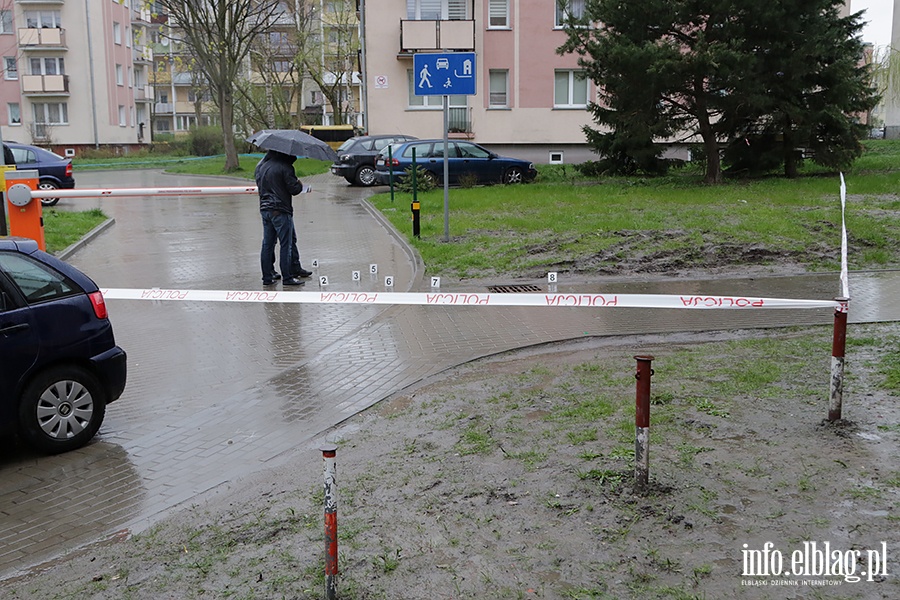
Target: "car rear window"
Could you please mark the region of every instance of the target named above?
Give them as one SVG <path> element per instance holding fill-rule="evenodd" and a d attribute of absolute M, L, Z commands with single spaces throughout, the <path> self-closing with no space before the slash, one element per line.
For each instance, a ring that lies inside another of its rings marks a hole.
<path fill-rule="evenodd" d="M 7 252 L 0 252 L 0 270 L 7 274 L 19 289 L 26 300 L 30 304 L 71 295 L 80 291 L 71 280 L 48 266 L 22 254 Z"/>

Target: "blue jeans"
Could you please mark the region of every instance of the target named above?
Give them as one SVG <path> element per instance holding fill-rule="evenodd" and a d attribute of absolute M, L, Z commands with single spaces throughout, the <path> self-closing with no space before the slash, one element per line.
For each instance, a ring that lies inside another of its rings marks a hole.
<path fill-rule="evenodd" d="M 275 245 L 277 240 L 279 247 L 279 264 L 282 275 L 286 279 L 294 276 L 295 266 L 299 267 L 299 254 L 296 248 L 297 240 L 292 216 L 282 211 L 268 210 L 260 211 L 263 227 L 263 238 L 260 256 L 263 283 L 273 282 L 275 277 Z"/>

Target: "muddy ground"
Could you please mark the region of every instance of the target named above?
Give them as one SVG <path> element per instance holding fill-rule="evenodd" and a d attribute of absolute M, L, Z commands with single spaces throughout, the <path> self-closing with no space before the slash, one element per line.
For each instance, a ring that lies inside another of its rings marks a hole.
<path fill-rule="evenodd" d="M 883 386 L 899 356 L 900 323 L 853 326 L 847 359 L 843 422 L 827 423 L 831 334 L 830 327 L 585 340 L 508 353 L 458 367 L 388 399 L 326 435 L 337 442 L 339 557 L 338 598 L 351 599 L 847 598 L 900 599 L 900 397 Z M 298 451 L 291 467 L 262 473 L 217 492 L 137 535 L 121 534 L 46 565 L 27 576 L 0 584 L 3 599 L 107 598 L 112 599 L 262 598 L 324 598 L 323 477 L 320 442 Z M 634 490 L 635 354 L 652 354 L 650 477 L 646 491 Z"/>

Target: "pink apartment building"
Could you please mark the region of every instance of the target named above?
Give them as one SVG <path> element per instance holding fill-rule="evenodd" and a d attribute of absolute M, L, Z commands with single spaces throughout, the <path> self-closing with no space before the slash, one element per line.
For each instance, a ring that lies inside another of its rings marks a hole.
<path fill-rule="evenodd" d="M 365 0 L 359 4 L 365 9 L 366 87 L 367 121 L 369 133 L 405 133 L 422 138 L 443 137 L 442 97 L 415 96 L 413 89 L 413 54 L 423 52 L 476 52 L 477 91 L 475 96 L 450 96 L 450 137 L 469 139 L 498 152 L 546 164 L 553 162 L 577 163 L 596 158 L 586 145 L 582 127 L 592 122 L 585 105 L 597 98 L 593 83 L 582 78 L 575 55 L 558 56 L 556 49 L 566 41 L 561 25 L 564 15 L 556 0 Z M 568 9 L 580 15 L 585 0 L 568 0 Z"/>

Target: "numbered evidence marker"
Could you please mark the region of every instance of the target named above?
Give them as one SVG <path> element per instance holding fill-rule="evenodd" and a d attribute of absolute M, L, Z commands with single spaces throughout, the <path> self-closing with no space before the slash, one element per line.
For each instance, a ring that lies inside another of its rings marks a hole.
<path fill-rule="evenodd" d="M 393 276 L 386 276 L 384 282 L 385 287 L 389 287 L 387 288 L 393 287 Z"/>
<path fill-rule="evenodd" d="M 557 276 L 557 272 L 549 272 L 548 275 L 548 283 L 556 283 L 558 278 Z"/>
<path fill-rule="evenodd" d="M 313 259 L 311 264 L 313 269 L 317 269 L 319 267 L 319 263 L 318 259 Z"/>
<path fill-rule="evenodd" d="M 377 264 L 372 263 L 374 264 L 370 264 L 369 269 L 370 274 L 375 275 L 373 274 L 377 274 L 378 270 Z"/>
<path fill-rule="evenodd" d="M 328 284 L 328 277 L 324 275 L 323 275 L 319 277 L 319 280 L 320 286 L 327 286 Z"/>
<path fill-rule="evenodd" d="M 440 286 L 440 277 L 431 277 L 431 287 L 434 288 L 439 288 Z"/>
<path fill-rule="evenodd" d="M 351 279 L 355 282 L 359 282 L 361 279 L 361 275 L 360 271 L 356 270 L 358 271 L 352 271 L 352 275 Z"/>

